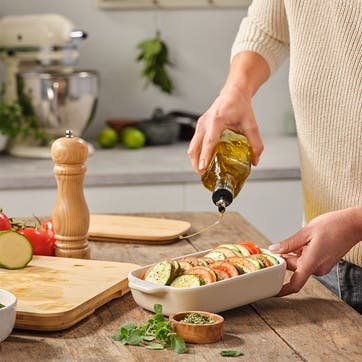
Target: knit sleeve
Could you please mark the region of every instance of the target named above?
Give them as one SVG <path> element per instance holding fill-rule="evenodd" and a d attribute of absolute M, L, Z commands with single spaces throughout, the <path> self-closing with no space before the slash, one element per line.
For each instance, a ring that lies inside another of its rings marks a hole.
<path fill-rule="evenodd" d="M 289 54 L 289 40 L 288 23 L 283 0 L 254 0 L 248 10 L 248 14 L 242 21 L 232 47 L 231 55 L 231 59 L 241 51 L 253 51 L 258 53 L 265 58 L 269 65 L 271 72 L 275 71 Z"/>

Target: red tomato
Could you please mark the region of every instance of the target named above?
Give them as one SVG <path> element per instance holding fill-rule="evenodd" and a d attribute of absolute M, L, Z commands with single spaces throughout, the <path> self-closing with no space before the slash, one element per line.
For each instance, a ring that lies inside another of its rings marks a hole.
<path fill-rule="evenodd" d="M 54 256 L 54 248 L 55 247 L 54 242 L 51 236 L 46 230 L 39 229 L 35 228 L 28 227 L 23 229 L 19 229 L 18 232 L 22 234 L 28 238 L 31 243 L 33 247 L 33 255 Z"/>
<path fill-rule="evenodd" d="M 49 232 L 50 230 L 54 235 L 54 228 L 53 224 L 52 219 L 49 218 L 49 219 L 44 220 L 41 224 L 41 228 Z"/>
<path fill-rule="evenodd" d="M 41 223 L 41 227 L 40 228 L 46 231 L 48 231 L 47 232 L 51 238 L 52 241 L 55 245 L 55 233 L 54 226 L 52 220 L 53 219 L 46 219 Z"/>
<path fill-rule="evenodd" d="M 3 213 L 1 209 L 0 210 L 0 231 L 9 230 L 11 229 L 11 224 L 9 218 Z"/>
<path fill-rule="evenodd" d="M 210 265 L 210 269 L 211 267 L 215 272 L 219 272 L 228 276 L 228 278 L 234 277 L 239 275 L 239 273 L 237 269 L 231 262 L 225 261 L 216 261 Z"/>
<path fill-rule="evenodd" d="M 215 280 L 217 280 L 215 272 L 211 269 L 207 267 L 201 266 L 196 266 L 191 269 L 186 271 L 184 274 L 191 274 L 195 275 L 201 279 L 206 284 L 212 283 L 217 281 Z"/>
<path fill-rule="evenodd" d="M 254 243 L 250 241 L 242 241 L 238 243 L 240 244 L 239 245 L 243 246 L 247 248 L 251 254 L 260 254 L 261 252 L 260 248 Z"/>

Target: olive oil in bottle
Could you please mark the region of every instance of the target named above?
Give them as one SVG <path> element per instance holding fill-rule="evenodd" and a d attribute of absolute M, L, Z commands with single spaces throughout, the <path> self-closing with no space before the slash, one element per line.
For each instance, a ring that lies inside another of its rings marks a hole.
<path fill-rule="evenodd" d="M 228 129 L 223 132 L 215 149 L 214 156 L 208 168 L 201 178 L 203 185 L 212 192 L 212 200 L 217 207 L 220 213 L 224 212 L 227 206 L 231 204 L 234 198 L 236 198 L 250 173 L 251 165 L 251 157 L 252 151 L 248 140 L 244 135 L 238 134 Z"/>

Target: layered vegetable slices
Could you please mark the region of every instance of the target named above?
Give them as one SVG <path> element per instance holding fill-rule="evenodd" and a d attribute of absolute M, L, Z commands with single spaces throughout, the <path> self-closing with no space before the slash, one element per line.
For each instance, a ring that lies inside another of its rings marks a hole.
<path fill-rule="evenodd" d="M 150 267 L 144 274 L 144 280 L 158 284 L 167 285 L 178 288 L 187 288 L 200 286 L 235 277 L 247 273 L 253 272 L 279 264 L 279 260 L 272 255 L 262 251 L 256 244 L 250 241 L 242 241 L 238 243 L 221 244 L 201 257 L 188 257 L 171 260 L 163 260 Z"/>

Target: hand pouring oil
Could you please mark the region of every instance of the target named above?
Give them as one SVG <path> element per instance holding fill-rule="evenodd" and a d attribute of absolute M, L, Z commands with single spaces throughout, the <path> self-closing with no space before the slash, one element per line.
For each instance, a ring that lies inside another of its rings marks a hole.
<path fill-rule="evenodd" d="M 219 219 L 214 223 L 192 234 L 178 237 L 181 239 L 192 237 L 197 235 L 207 230 L 221 222 L 222 218 L 227 206 L 229 206 L 239 193 L 250 173 L 251 167 L 251 160 L 252 150 L 248 140 L 244 135 L 238 134 L 228 129 L 223 132 L 215 149 L 213 158 L 205 173 L 202 175 L 201 180 L 204 186 L 212 192 L 212 200 L 217 207 L 220 214 Z"/>
<path fill-rule="evenodd" d="M 250 173 L 251 165 L 251 157 L 252 151 L 249 142 L 245 136 L 227 129 L 222 134 L 215 150 L 213 159 L 208 168 L 201 178 L 203 185 L 212 192 L 212 200 L 217 207 L 220 213 L 224 212 L 227 206 L 229 206 L 239 193 Z"/>

